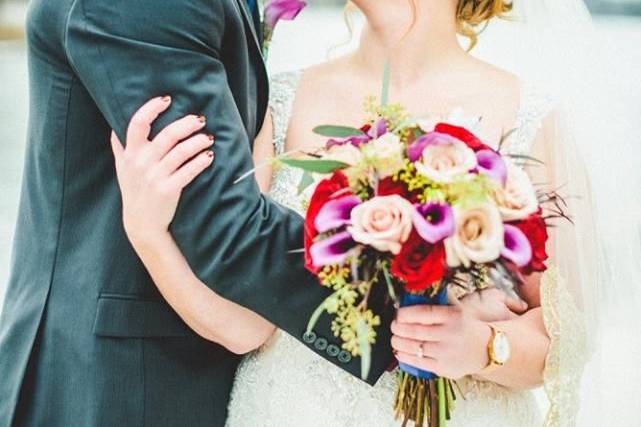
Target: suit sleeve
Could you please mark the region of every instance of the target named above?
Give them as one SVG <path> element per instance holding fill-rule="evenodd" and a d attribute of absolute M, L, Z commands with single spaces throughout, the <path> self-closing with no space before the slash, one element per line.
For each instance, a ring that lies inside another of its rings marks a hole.
<path fill-rule="evenodd" d="M 242 70 L 227 70 L 221 59 L 221 50 L 235 47 L 223 46 L 223 32 L 230 19 L 225 18 L 226 7 L 220 0 L 110 0 L 77 0 L 70 12 L 66 36 L 66 48 L 72 66 L 109 123 L 123 140 L 130 117 L 147 99 L 169 93 L 173 98 L 172 109 L 160 119 L 155 131 L 172 121 L 189 113 L 202 113 L 208 118 L 207 131 L 215 135 L 216 165 L 204 172 L 184 191 L 171 231 L 196 275 L 215 292 L 256 312 L 305 343 L 332 362 L 356 375 L 360 373 L 358 359 L 339 358 L 320 338 L 335 342 L 328 321 L 320 322 L 312 337 L 303 335 L 310 314 L 328 295 L 303 267 L 302 255 L 289 253 L 303 246 L 302 218 L 261 195 L 254 180 L 250 179 L 234 184 L 236 178 L 253 167 L 249 141 L 235 100 L 227 81 L 227 72 L 246 72 Z M 368 382 L 374 382 L 384 370 L 390 359 L 388 327 L 382 327 Z"/>

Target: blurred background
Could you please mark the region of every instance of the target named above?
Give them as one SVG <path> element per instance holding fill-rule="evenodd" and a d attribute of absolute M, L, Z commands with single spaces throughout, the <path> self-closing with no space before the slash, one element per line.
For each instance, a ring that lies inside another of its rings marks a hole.
<path fill-rule="evenodd" d="M 601 77 L 599 91 L 601 101 L 616 118 L 616 123 L 601 124 L 615 129 L 611 135 L 617 141 L 610 159 L 600 159 L 604 166 L 613 171 L 611 181 L 601 184 L 600 191 L 617 191 L 616 169 L 634 168 L 641 171 L 641 0 L 588 0 L 588 4 L 594 14 L 602 57 L 597 72 Z M 23 24 L 26 16 L 27 0 L 0 0 L 0 162 L 0 292 L 0 308 L 9 273 L 12 236 L 17 213 L 28 112 L 27 63 Z M 343 0 L 309 0 L 310 5 L 294 23 L 286 23 L 279 27 L 272 46 L 269 63 L 270 73 L 301 68 L 319 62 L 349 44 L 349 34 L 343 20 Z M 631 334 L 639 333 L 629 321 L 626 328 L 617 327 L 622 323 L 614 315 L 621 311 L 612 306 L 613 319 L 607 335 L 602 340 L 605 353 L 597 355 L 609 365 L 621 367 L 613 370 L 608 381 L 596 383 L 594 378 L 586 387 L 600 387 L 607 396 L 637 396 L 641 373 L 636 374 L 638 381 L 627 376 L 629 372 L 638 372 L 635 366 L 641 358 L 638 347 L 629 346 Z M 617 220 L 608 222 L 607 227 L 608 236 L 604 252 L 607 252 L 607 245 L 616 245 L 621 233 L 637 233 L 640 245 L 630 249 L 641 254 L 641 202 L 638 209 L 631 212 L 615 212 Z M 595 401 L 607 413 L 612 424 L 617 426 L 640 425 L 616 420 L 639 420 L 637 408 L 619 405 L 614 397 L 611 405 Z M 639 179 L 631 187 L 641 190 L 641 173 L 635 175 Z M 597 425 L 590 421 L 579 425 Z"/>

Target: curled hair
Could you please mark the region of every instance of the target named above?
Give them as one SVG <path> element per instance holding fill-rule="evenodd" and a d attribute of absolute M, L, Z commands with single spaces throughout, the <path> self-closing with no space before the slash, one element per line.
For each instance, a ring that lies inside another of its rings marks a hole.
<path fill-rule="evenodd" d="M 470 40 L 469 50 L 472 50 L 476 45 L 478 41 L 478 36 L 491 19 L 496 17 L 501 18 L 505 18 L 512 9 L 512 1 L 500 0 L 459 0 L 457 8 L 457 20 L 458 32 Z"/>

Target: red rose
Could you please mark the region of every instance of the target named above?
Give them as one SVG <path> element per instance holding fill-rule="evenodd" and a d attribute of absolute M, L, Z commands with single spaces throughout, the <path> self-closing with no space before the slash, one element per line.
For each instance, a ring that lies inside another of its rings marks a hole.
<path fill-rule="evenodd" d="M 516 222 L 512 224 L 521 230 L 527 237 L 531 245 L 533 254 L 532 259 L 529 265 L 520 270 L 525 274 L 530 274 L 533 272 L 544 272 L 547 268 L 544 262 L 549 258 L 546 249 L 546 245 L 548 237 L 547 227 L 542 217 L 540 212 L 531 215 L 523 221 Z"/>
<path fill-rule="evenodd" d="M 434 246 L 423 240 L 414 230 L 408 240 L 403 246 L 401 252 L 392 260 L 391 270 L 392 274 L 405 282 L 405 290 L 409 292 L 420 292 L 424 291 L 442 279 L 446 271 L 446 257 L 444 244 L 441 242 Z"/>
<path fill-rule="evenodd" d="M 315 224 L 316 217 L 321 209 L 327 201 L 333 199 L 339 191 L 341 196 L 352 192 L 340 192 L 349 186 L 348 178 L 340 171 L 336 171 L 330 178 L 322 180 L 317 186 L 311 199 L 307 212 L 304 225 L 305 264 L 306 268 L 313 273 L 317 273 L 318 269 L 314 267 L 310 253 L 310 248 L 318 234 Z"/>
<path fill-rule="evenodd" d="M 392 177 L 388 177 L 383 179 L 378 182 L 377 195 L 380 196 L 398 195 L 405 198 L 411 202 L 418 202 L 416 194 L 408 191 L 406 184 L 400 181 L 395 181 Z"/>
<path fill-rule="evenodd" d="M 483 143 L 480 139 L 465 128 L 452 125 L 445 123 L 440 123 L 436 125 L 435 130 L 437 132 L 447 134 L 463 142 L 470 148 L 476 152 L 477 151 L 488 149 L 492 149 L 490 147 Z"/>

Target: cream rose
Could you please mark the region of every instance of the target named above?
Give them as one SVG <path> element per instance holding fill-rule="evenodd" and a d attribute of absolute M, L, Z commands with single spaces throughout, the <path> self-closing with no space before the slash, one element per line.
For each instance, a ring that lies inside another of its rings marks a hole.
<path fill-rule="evenodd" d="M 370 142 L 363 146 L 363 152 L 369 164 L 373 165 L 381 178 L 385 178 L 392 175 L 404 167 L 404 157 L 403 159 L 404 148 L 398 136 L 392 133 L 386 133 L 377 139 Z"/>
<path fill-rule="evenodd" d="M 485 263 L 497 260 L 504 245 L 504 231 L 500 213 L 494 205 L 487 203 L 471 209 L 465 209 L 455 208 L 456 231 L 453 236 L 445 240 L 447 264 L 453 268 L 461 266 L 469 267 L 473 263 Z"/>
<path fill-rule="evenodd" d="M 356 166 L 360 164 L 363 159 L 361 151 L 356 147 L 349 143 L 339 145 L 335 145 L 330 148 L 323 157 L 324 159 L 333 160 L 345 163 L 351 166 Z"/>
<path fill-rule="evenodd" d="M 412 204 L 398 195 L 376 197 L 355 207 L 351 213 L 351 225 L 348 230 L 355 241 L 372 247 L 382 252 L 390 252 L 395 255 L 400 253 L 402 244 L 406 242 L 412 230 L 412 217 L 414 208 Z"/>
<path fill-rule="evenodd" d="M 467 173 L 477 166 L 477 161 L 474 151 L 461 141 L 452 139 L 444 143 L 437 143 L 426 146 L 423 151 L 421 158 L 415 164 L 417 171 L 421 174 L 434 181 L 441 183 L 452 183 L 456 177 Z"/>
<path fill-rule="evenodd" d="M 493 196 L 504 221 L 508 222 L 511 221 L 521 220 L 538 211 L 539 206 L 536 193 L 529 177 L 525 171 L 510 161 L 506 161 L 507 169 L 507 178 L 505 187 L 494 189 Z"/>

